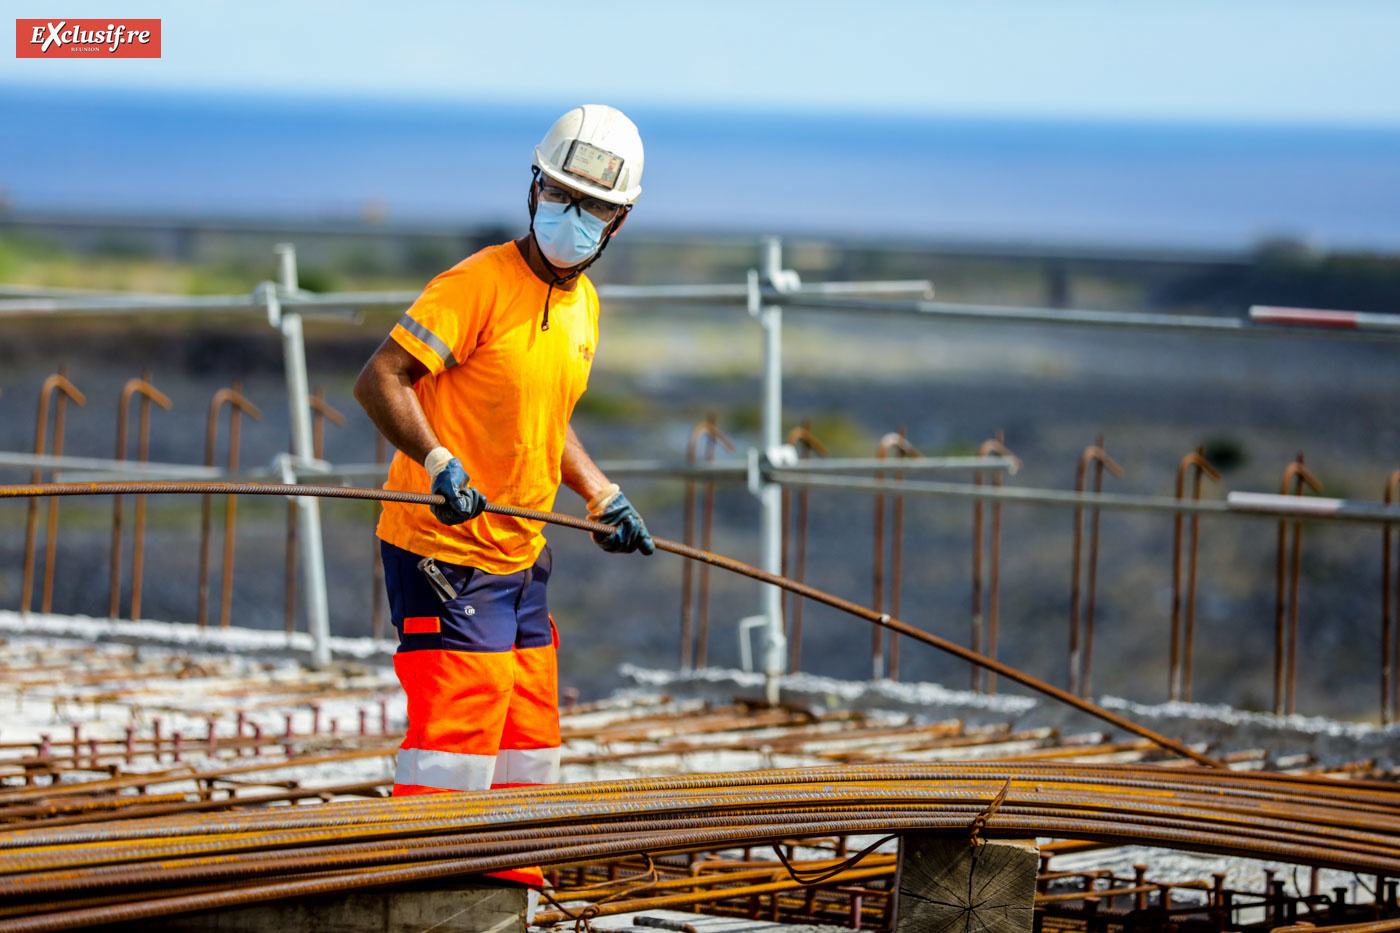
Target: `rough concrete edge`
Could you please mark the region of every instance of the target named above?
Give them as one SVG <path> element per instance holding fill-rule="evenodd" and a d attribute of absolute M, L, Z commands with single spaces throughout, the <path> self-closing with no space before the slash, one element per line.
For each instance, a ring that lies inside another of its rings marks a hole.
<path fill-rule="evenodd" d="M 1170 737 L 1220 750 L 1266 747 L 1274 757 L 1309 754 L 1325 767 L 1371 759 L 1381 768 L 1400 767 L 1400 724 L 1382 726 L 1316 717 L 1284 716 L 1239 710 L 1223 705 L 1184 703 L 1142 704 L 1111 696 L 1100 697 L 1099 705 Z M 929 683 L 857 682 L 800 674 L 781 678 L 782 700 L 813 707 L 911 712 L 930 719 L 956 717 L 971 725 L 1010 722 L 1015 729 L 1054 727 L 1064 732 L 1097 730 L 1119 735 L 1114 727 L 1093 716 L 1045 699 L 1016 696 L 984 696 Z M 640 689 L 667 691 L 679 697 L 696 697 L 723 703 L 738 697 L 762 699 L 764 684 L 763 674 L 716 668 L 685 673 L 623 664 L 619 675 Z"/>
<path fill-rule="evenodd" d="M 1112 696 L 1100 698 L 1100 705 L 1160 731 L 1186 736 L 1189 740 L 1236 747 L 1267 747 L 1279 754 L 1310 754 L 1328 766 L 1373 758 L 1379 767 L 1392 768 L 1400 766 L 1400 723 L 1387 726 L 1297 715 L 1285 715 L 1239 710 L 1224 705 L 1172 702 L 1157 704 L 1143 704 Z"/>
<path fill-rule="evenodd" d="M 100 640 L 130 645 L 217 652 L 232 652 L 262 658 L 309 660 L 312 646 L 311 636 L 303 632 L 291 633 L 235 627 L 224 628 L 201 628 L 195 624 L 146 620 L 135 621 L 102 619 L 84 616 L 32 613 L 25 615 L 12 610 L 0 610 L 0 634 L 69 638 L 92 642 Z M 393 642 L 380 639 L 331 637 L 330 644 L 332 657 L 339 660 L 373 663 L 391 659 L 397 645 Z"/>
<path fill-rule="evenodd" d="M 925 713 L 935 710 L 941 715 L 955 716 L 971 723 L 1019 721 L 1033 714 L 1042 704 L 1039 699 L 1016 696 L 989 696 L 954 690 L 932 683 L 869 682 L 847 681 L 803 673 L 784 676 L 780 682 L 782 701 L 804 706 Z M 689 672 L 650 669 L 624 663 L 619 670 L 620 676 L 641 688 L 670 691 L 717 701 L 728 701 L 736 697 L 762 699 L 766 680 L 762 674 L 729 669 L 711 668 Z"/>

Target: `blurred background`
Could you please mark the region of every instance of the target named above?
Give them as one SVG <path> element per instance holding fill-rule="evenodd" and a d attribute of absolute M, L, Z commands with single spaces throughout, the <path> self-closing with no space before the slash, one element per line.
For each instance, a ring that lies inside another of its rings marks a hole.
<path fill-rule="evenodd" d="M 474 250 L 524 233 L 531 149 L 554 119 L 579 102 L 611 103 L 635 119 L 647 147 L 644 194 L 626 229 L 589 276 L 599 283 L 740 283 L 758 261 L 760 235 L 783 235 L 785 262 L 808 280 L 931 278 L 942 301 L 1238 316 L 1257 304 L 1394 312 L 1400 286 L 1400 64 L 1392 53 L 1400 7 L 1385 2 L 888 2 L 534 3 L 146 3 L 130 14 L 162 18 L 163 57 L 152 60 L 0 60 L 0 285 L 239 294 L 276 275 L 272 245 L 295 242 L 305 289 L 415 289 Z M 883 434 L 901 427 L 924 455 L 971 453 L 998 429 L 1026 467 L 1012 484 L 1071 489 L 1080 452 L 1100 434 L 1126 474 L 1107 489 L 1170 496 L 1180 456 L 1202 444 L 1229 489 L 1270 491 L 1300 449 L 1328 495 L 1375 500 L 1400 460 L 1394 343 L 1182 337 L 792 313 L 785 324 L 786 411 L 840 456 L 871 456 Z M 200 463 L 208 398 L 237 379 L 265 416 L 243 427 L 243 464 L 264 465 L 288 445 L 279 333 L 258 319 L 189 315 L 0 320 L 0 451 L 32 449 L 39 384 L 62 364 L 89 404 L 68 410 L 65 454 L 110 457 L 120 386 L 146 369 L 175 405 L 152 416 L 152 460 Z M 738 445 L 757 443 L 760 333 L 743 310 L 659 304 L 605 307 L 601 348 L 574 425 L 597 458 L 681 458 L 693 423 L 710 413 Z M 563 680 L 591 698 L 618 685 L 617 662 L 674 666 L 682 568 L 669 556 L 637 564 L 600 554 L 584 536 L 556 532 L 552 607 L 562 629 Z M 1373 526 L 1308 526 L 1302 563 L 1299 710 L 1373 719 L 1381 537 Z M 1202 524 L 1195 699 L 1258 709 L 1271 703 L 1275 523 L 1206 519 Z M 1151 703 L 1165 698 L 1172 534 L 1170 516 L 1108 512 L 1103 516 L 1094 689 Z M 1064 683 L 1072 513 L 1061 509 L 1009 506 L 1002 521 L 1001 657 L 1038 676 Z M 906 503 L 903 618 L 959 642 L 968 641 L 971 506 L 926 498 Z M 307 325 L 311 376 L 346 422 L 327 431 L 327 459 L 372 461 L 376 434 L 349 395 L 354 376 L 399 312 Z M 808 579 L 862 604 L 871 601 L 872 501 L 864 493 L 813 494 Z M 245 499 L 240 506 L 233 599 L 235 625 L 281 627 L 285 505 Z M 143 617 L 193 619 L 198 508 L 174 498 L 151 501 Z M 54 612 L 106 616 L 109 503 L 65 503 L 57 543 Z M 371 619 L 374 508 L 334 502 L 325 506 L 333 631 L 366 635 Z M 803 670 L 852 679 L 869 675 L 866 625 L 809 606 Z M 758 609 L 755 584 L 714 577 L 710 662 L 737 663 L 736 619 Z M 719 487 L 714 549 L 757 560 L 757 502 L 740 487 Z M 0 609 L 19 606 L 25 508 L 0 506 Z M 656 534 L 681 537 L 682 484 L 660 481 L 627 484 Z M 905 650 L 902 677 L 964 686 L 967 669 L 923 649 Z M 25 15 L 102 16 L 106 6 L 39 3 Z M 559 510 L 584 511 L 566 490 Z"/>

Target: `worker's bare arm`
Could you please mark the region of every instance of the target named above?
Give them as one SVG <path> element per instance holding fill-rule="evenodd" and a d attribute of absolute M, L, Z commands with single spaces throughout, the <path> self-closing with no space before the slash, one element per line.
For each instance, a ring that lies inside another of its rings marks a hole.
<path fill-rule="evenodd" d="M 441 444 L 427 420 L 412 386 L 429 372 L 426 367 L 390 337 L 386 338 L 364 366 L 354 385 L 354 396 L 386 439 L 412 460 L 422 462 L 429 452 Z"/>
<path fill-rule="evenodd" d="M 561 474 L 564 484 L 581 496 L 586 502 L 590 500 L 611 483 L 588 454 L 570 424 L 567 429 L 564 450 L 561 460 Z"/>

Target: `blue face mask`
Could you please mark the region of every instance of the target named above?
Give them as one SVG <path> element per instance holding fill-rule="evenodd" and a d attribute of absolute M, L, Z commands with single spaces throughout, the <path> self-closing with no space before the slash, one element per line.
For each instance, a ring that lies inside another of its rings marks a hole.
<path fill-rule="evenodd" d="M 535 236 L 541 252 L 552 265 L 562 268 L 575 266 L 589 259 L 599 248 L 607 222 L 570 205 L 552 203 L 541 200 L 537 206 L 533 224 Z"/>

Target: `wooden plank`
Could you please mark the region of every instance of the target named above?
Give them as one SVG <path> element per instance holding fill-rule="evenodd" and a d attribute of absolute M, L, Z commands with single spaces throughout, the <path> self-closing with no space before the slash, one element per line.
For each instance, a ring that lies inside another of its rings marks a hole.
<path fill-rule="evenodd" d="M 523 887 L 496 885 L 471 886 L 459 884 L 404 890 L 384 890 L 320 896 L 174 918 L 120 928 L 126 933 L 261 933 L 275 929 L 311 933 L 417 933 L 430 929 L 435 933 L 525 933 L 529 891 Z"/>

